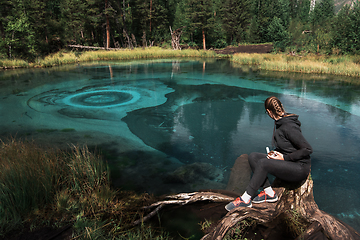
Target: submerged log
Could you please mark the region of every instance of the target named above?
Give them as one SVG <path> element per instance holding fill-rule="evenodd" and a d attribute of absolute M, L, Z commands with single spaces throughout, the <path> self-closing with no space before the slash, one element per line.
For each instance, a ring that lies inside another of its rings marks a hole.
<path fill-rule="evenodd" d="M 253 204 L 253 208 L 244 207 L 236 208 L 226 214 L 209 233 L 204 236 L 201 240 L 214 239 L 223 239 L 228 232 L 233 229 L 244 220 L 253 219 L 257 225 L 262 225 L 266 229 L 261 234 L 264 239 L 269 239 L 274 233 L 279 225 L 284 226 L 290 231 L 293 238 L 297 240 L 324 239 L 338 240 L 336 239 L 360 240 L 360 234 L 350 226 L 337 219 L 331 215 L 319 209 L 313 197 L 313 181 L 309 176 L 307 180 L 298 184 L 282 182 L 276 178 L 273 184 L 273 188 L 280 199 L 274 203 L 269 203 Z M 157 207 L 169 204 L 181 204 L 183 205 L 200 201 L 224 202 L 224 205 L 230 201 L 234 200 L 234 198 L 221 194 L 213 192 L 195 192 L 193 193 L 183 193 L 167 197 L 173 199 L 158 202 L 151 205 L 147 208 Z M 242 155 L 241 158 L 247 158 L 247 155 Z"/>

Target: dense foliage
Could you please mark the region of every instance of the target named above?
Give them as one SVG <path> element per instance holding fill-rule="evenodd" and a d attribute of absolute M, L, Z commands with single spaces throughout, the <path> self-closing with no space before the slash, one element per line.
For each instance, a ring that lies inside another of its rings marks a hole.
<path fill-rule="evenodd" d="M 0 0 L 0 58 L 20 58 L 32 61 L 59 50 L 70 44 L 104 47 L 119 47 L 128 48 L 148 46 L 153 44 L 159 46 L 170 45 L 170 26 L 175 29 L 185 26 L 180 43 L 199 48 L 218 48 L 241 43 L 254 43 L 273 42 L 277 50 L 313 52 L 344 54 L 357 54 L 360 50 L 360 5 L 357 1 L 350 5 L 346 5 L 335 15 L 334 0 L 325 0 L 317 1 L 314 8 L 310 8 L 310 0 L 177 0 L 33 0 Z"/>

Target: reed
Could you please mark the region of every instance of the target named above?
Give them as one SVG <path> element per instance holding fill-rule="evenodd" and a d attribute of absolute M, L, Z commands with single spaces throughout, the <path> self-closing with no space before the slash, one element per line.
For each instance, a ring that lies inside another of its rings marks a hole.
<path fill-rule="evenodd" d="M 345 76 L 356 77 L 360 77 L 360 67 L 358 57 L 354 56 L 351 57 L 347 56 L 333 56 L 329 57 L 312 55 L 304 56 L 292 56 L 281 54 L 235 54 L 231 60 L 236 63 L 244 65 L 257 65 L 258 69 L 268 70 L 272 71 L 293 72 L 340 75 Z"/>

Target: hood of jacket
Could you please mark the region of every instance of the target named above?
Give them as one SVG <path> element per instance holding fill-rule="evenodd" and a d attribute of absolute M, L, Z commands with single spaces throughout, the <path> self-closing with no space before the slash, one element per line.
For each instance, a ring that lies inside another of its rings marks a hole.
<path fill-rule="evenodd" d="M 282 118 L 275 121 L 276 128 L 278 128 L 284 124 L 294 124 L 298 126 L 299 127 L 301 126 L 301 122 L 298 119 L 299 116 L 295 114 L 288 114 L 287 116 L 283 117 Z"/>

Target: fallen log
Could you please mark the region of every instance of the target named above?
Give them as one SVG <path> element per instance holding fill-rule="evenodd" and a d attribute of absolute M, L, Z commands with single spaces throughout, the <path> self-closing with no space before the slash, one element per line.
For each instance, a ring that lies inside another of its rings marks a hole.
<path fill-rule="evenodd" d="M 260 233 L 263 239 L 275 239 L 272 235 L 276 232 L 279 225 L 288 231 L 292 238 L 297 240 L 324 239 L 335 240 L 339 239 L 356 240 L 360 240 L 360 234 L 351 227 L 329 214 L 319 209 L 313 197 L 313 181 L 310 176 L 304 182 L 298 183 L 288 183 L 276 179 L 272 185 L 279 199 L 276 203 L 269 203 L 253 204 L 253 208 L 242 207 L 234 209 L 226 214 L 201 240 L 215 239 L 219 240 L 224 238 L 227 234 L 231 236 L 232 232 L 244 222 L 250 219 L 256 223 L 255 225 L 260 225 L 264 227 L 262 232 Z M 169 204 L 177 204 L 184 205 L 200 201 L 223 202 L 225 204 L 235 199 L 226 195 L 214 192 L 195 192 L 191 193 L 183 193 L 166 197 L 171 200 L 160 201 L 145 208 L 150 208 L 162 206 Z M 246 159 L 248 155 L 243 155 L 238 158 Z"/>
<path fill-rule="evenodd" d="M 68 45 L 68 47 L 75 48 L 88 49 L 92 49 L 107 50 L 118 50 L 121 48 L 113 48 L 97 47 L 91 46 L 75 45 Z"/>

